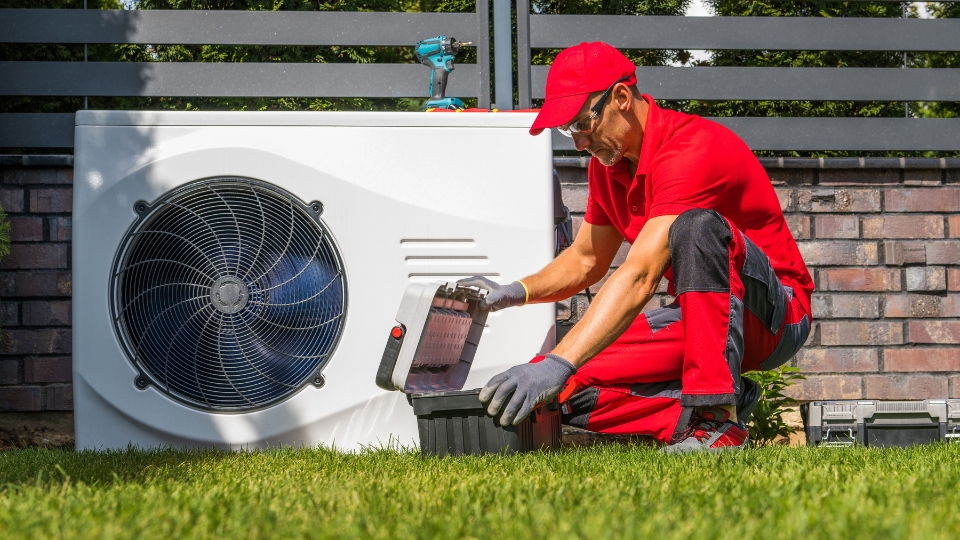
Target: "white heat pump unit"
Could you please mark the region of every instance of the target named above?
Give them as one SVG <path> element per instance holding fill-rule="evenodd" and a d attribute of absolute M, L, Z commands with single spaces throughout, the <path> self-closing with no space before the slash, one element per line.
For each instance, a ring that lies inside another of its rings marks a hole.
<path fill-rule="evenodd" d="M 506 282 L 536 271 L 553 257 L 552 153 L 549 133 L 532 138 L 527 131 L 535 116 L 527 113 L 212 113 L 84 111 L 77 114 L 73 238 L 73 322 L 74 398 L 77 448 L 101 449 L 160 445 L 244 448 L 326 444 L 345 449 L 391 443 L 416 444 L 417 423 L 404 394 L 378 389 L 374 379 L 404 291 L 410 283 L 448 281 L 479 273 Z M 491 314 L 465 388 L 479 387 L 492 375 L 554 346 L 554 305 L 545 303 Z"/>

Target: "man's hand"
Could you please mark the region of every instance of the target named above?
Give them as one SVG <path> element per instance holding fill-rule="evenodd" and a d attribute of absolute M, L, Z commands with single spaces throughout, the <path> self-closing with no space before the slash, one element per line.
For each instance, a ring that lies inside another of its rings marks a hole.
<path fill-rule="evenodd" d="M 576 368 L 564 358 L 549 353 L 542 361 L 515 366 L 504 372 L 493 377 L 480 392 L 479 399 L 487 405 L 487 411 L 492 417 L 503 411 L 499 422 L 502 426 L 517 425 L 523 421 L 537 405 L 555 397 L 560 393 L 569 377 L 576 373 Z"/>
<path fill-rule="evenodd" d="M 481 276 L 472 276 L 474 277 L 458 280 L 458 284 L 466 286 L 478 287 L 489 291 L 487 295 L 480 301 L 480 309 L 490 309 L 493 311 L 498 311 L 505 308 L 523 305 L 527 300 L 527 291 L 521 282 L 515 281 L 506 285 L 501 285 Z"/>

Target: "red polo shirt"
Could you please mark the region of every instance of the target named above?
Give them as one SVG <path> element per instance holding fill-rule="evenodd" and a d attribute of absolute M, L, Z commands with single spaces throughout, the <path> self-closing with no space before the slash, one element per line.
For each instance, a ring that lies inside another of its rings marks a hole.
<path fill-rule="evenodd" d="M 596 159 L 591 159 L 588 170 L 589 194 L 584 220 L 595 225 L 614 226 L 631 245 L 648 219 L 663 215 L 676 215 L 693 208 L 713 209 L 730 220 L 769 257 L 774 271 L 785 285 L 791 286 L 809 315 L 813 282 L 785 221 L 777 196 L 765 171 L 747 145 L 734 133 L 721 125 L 694 115 L 659 108 L 651 96 L 643 94 L 649 108 L 638 167 L 633 179 L 628 174 L 628 160 L 622 159 L 612 167 L 605 167 Z M 672 285 L 672 270 L 666 276 Z"/>

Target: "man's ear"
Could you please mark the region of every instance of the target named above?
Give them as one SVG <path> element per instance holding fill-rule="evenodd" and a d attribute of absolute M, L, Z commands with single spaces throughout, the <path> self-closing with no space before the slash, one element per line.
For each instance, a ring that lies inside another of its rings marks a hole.
<path fill-rule="evenodd" d="M 614 88 L 612 97 L 616 100 L 618 108 L 622 111 L 625 112 L 631 109 L 634 105 L 635 99 L 629 87 L 622 83 L 618 83 L 616 87 Z"/>

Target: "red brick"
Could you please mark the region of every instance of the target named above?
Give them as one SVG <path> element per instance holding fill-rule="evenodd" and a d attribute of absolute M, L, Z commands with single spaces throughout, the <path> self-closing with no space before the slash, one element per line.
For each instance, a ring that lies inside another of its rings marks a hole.
<path fill-rule="evenodd" d="M 872 345 L 895 344 L 903 343 L 903 325 L 899 322 L 870 322 L 848 321 L 825 321 L 820 323 L 820 336 L 821 344 L 826 346 L 843 345 Z"/>
<path fill-rule="evenodd" d="M 43 223 L 42 218 L 37 217 L 19 216 L 8 218 L 11 226 L 10 237 L 11 241 L 16 242 L 24 242 L 39 241 L 43 240 Z"/>
<path fill-rule="evenodd" d="M 926 291 L 942 291 L 946 290 L 946 272 L 944 267 L 909 267 L 905 269 L 906 283 L 906 290 L 919 292 Z"/>
<path fill-rule="evenodd" d="M 819 213 L 844 213 L 881 212 L 881 195 L 880 190 L 870 189 L 826 189 L 797 190 L 797 206 L 800 211 Z"/>
<path fill-rule="evenodd" d="M 807 375 L 805 380 L 799 381 L 794 385 L 786 389 L 785 394 L 796 399 L 803 401 L 841 399 L 857 399 L 862 397 L 862 391 L 861 387 L 862 381 L 861 377 L 857 375 Z"/>
<path fill-rule="evenodd" d="M 0 328 L 8 328 L 12 326 L 19 326 L 19 303 L 7 301 L 0 301 Z"/>
<path fill-rule="evenodd" d="M 893 318 L 909 318 L 942 317 L 941 312 L 943 301 L 940 296 L 926 295 L 888 295 L 885 300 L 885 304 L 884 317 Z M 951 304 L 960 304 L 960 303 L 955 301 Z"/>
<path fill-rule="evenodd" d="M 960 295 L 953 294 L 949 294 L 941 298 L 940 307 L 940 317 L 960 317 Z"/>
<path fill-rule="evenodd" d="M 837 269 L 824 269 L 819 271 L 819 290 L 824 291 L 898 291 L 901 287 L 901 273 L 900 269 L 875 268 L 841 268 Z"/>
<path fill-rule="evenodd" d="M 73 400 L 72 385 L 65 385 L 63 386 L 52 386 L 46 388 L 45 410 L 52 411 L 69 411 L 73 410 Z"/>
<path fill-rule="evenodd" d="M 879 370 L 878 354 L 875 349 L 810 348 L 800 349 L 797 355 L 797 365 L 803 372 L 826 373 L 875 372 Z"/>
<path fill-rule="evenodd" d="M 15 359 L 5 359 L 0 361 L 0 384 L 8 385 L 11 384 L 16 384 L 20 383 L 19 376 L 19 371 L 20 361 Z"/>
<path fill-rule="evenodd" d="M 926 264 L 927 260 L 926 255 L 926 245 L 922 242 L 909 242 L 889 240 L 883 240 L 883 245 L 884 261 L 886 265 L 894 265 L 899 266 L 907 264 Z"/>
<path fill-rule="evenodd" d="M 562 198 L 564 203 L 571 212 L 581 213 L 585 212 L 588 193 L 587 185 L 583 184 L 566 184 L 562 186 Z"/>
<path fill-rule="evenodd" d="M 960 207 L 960 188 L 940 187 L 928 189 L 892 189 L 887 191 L 885 195 L 885 211 L 890 212 L 956 212 Z"/>
<path fill-rule="evenodd" d="M 781 207 L 781 211 L 785 212 L 794 211 L 793 196 L 793 189 L 787 188 L 774 188 Z"/>
<path fill-rule="evenodd" d="M 17 297 L 61 297 L 72 296 L 72 280 L 70 272 L 0 272 L 0 297 L 6 298 Z"/>
<path fill-rule="evenodd" d="M 960 372 L 960 348 L 938 349 L 914 348 L 899 348 L 884 350 L 884 370 L 892 372 L 932 372 L 937 371 Z"/>
<path fill-rule="evenodd" d="M 41 389 L 38 387 L 0 387 L 0 411 L 6 412 L 37 411 L 41 410 L 42 406 Z"/>
<path fill-rule="evenodd" d="M 67 325 L 71 324 L 71 301 L 28 301 L 23 303 L 23 325 L 28 326 L 44 326 Z"/>
<path fill-rule="evenodd" d="M 798 244 L 801 255 L 808 266 L 823 266 L 846 265 L 860 266 L 865 265 L 876 265 L 879 260 L 877 242 L 822 241 L 802 242 Z"/>
<path fill-rule="evenodd" d="M 24 369 L 24 381 L 28 383 L 48 383 L 71 382 L 72 378 L 72 361 L 71 357 L 42 357 L 40 358 L 28 358 L 23 361 Z"/>
<path fill-rule="evenodd" d="M 908 326 L 909 343 L 960 344 L 960 321 L 942 320 L 935 321 L 929 320 L 923 320 L 919 321 L 909 321 Z"/>
<path fill-rule="evenodd" d="M 791 233 L 796 240 L 807 239 L 811 238 L 810 225 L 810 218 L 807 216 L 789 215 L 785 217 L 787 225 Z"/>
<path fill-rule="evenodd" d="M 39 188 L 30 190 L 30 211 L 37 213 L 70 213 L 72 210 L 72 188 Z"/>
<path fill-rule="evenodd" d="M 823 185 L 840 184 L 900 184 L 900 171 L 896 169 L 824 169 L 819 171 L 819 184 Z"/>
<path fill-rule="evenodd" d="M 948 219 L 949 236 L 952 238 L 960 238 L 960 215 L 955 215 L 953 216 L 949 216 Z"/>
<path fill-rule="evenodd" d="M 926 375 L 868 375 L 864 377 L 865 398 L 870 399 L 893 400 L 915 400 L 945 398 L 947 394 L 947 377 Z"/>
<path fill-rule="evenodd" d="M 862 225 L 864 238 L 885 238 L 889 239 L 900 238 L 944 238 L 944 219 L 940 216 L 918 215 L 885 215 L 864 217 Z"/>
<path fill-rule="evenodd" d="M 879 297 L 870 295 L 822 295 L 814 294 L 811 303 L 814 319 L 833 318 L 849 318 L 874 319 L 879 317 Z"/>
<path fill-rule="evenodd" d="M 947 270 L 947 287 L 949 291 L 960 291 L 960 268 L 951 268 Z"/>
<path fill-rule="evenodd" d="M 50 168 L 31 167 L 27 168 L 16 168 L 6 169 L 3 174 L 3 183 L 24 185 L 33 184 L 71 184 L 73 181 L 73 172 L 72 168 Z"/>
<path fill-rule="evenodd" d="M 32 269 L 67 268 L 68 250 L 66 244 L 10 244 L 10 254 L 0 262 L 0 269 Z"/>
<path fill-rule="evenodd" d="M 67 329 L 11 329 L 4 332 L 7 338 L 0 345 L 0 354 L 19 355 L 44 354 L 57 354 L 70 353 L 72 345 L 71 340 L 71 331 Z"/>
<path fill-rule="evenodd" d="M 832 239 L 855 239 L 859 238 L 859 219 L 857 216 L 845 215 L 819 215 L 815 217 L 815 233 L 817 238 Z"/>
<path fill-rule="evenodd" d="M 960 242 L 956 241 L 948 240 L 946 241 L 930 241 L 924 243 L 925 249 L 925 260 L 926 264 L 938 264 L 947 265 L 960 264 Z"/>
<path fill-rule="evenodd" d="M 49 219 L 49 241 L 70 241 L 72 236 L 72 220 L 68 217 L 58 217 Z"/>
<path fill-rule="evenodd" d="M 7 214 L 16 213 L 20 213 L 25 211 L 25 203 L 24 190 L 20 188 L 0 188 L 0 206 Z"/>
<path fill-rule="evenodd" d="M 942 179 L 941 170 L 937 169 L 903 169 L 903 183 L 906 185 L 933 186 L 937 186 L 942 185 Z"/>

